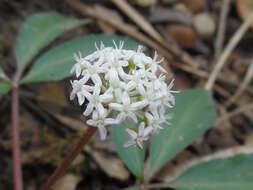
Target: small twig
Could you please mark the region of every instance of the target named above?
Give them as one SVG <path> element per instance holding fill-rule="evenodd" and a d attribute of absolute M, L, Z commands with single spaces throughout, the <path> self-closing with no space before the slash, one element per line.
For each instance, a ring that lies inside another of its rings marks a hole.
<path fill-rule="evenodd" d="M 77 10 L 84 15 L 99 19 L 111 25 L 116 28 L 120 31 L 144 43 L 149 46 L 158 51 L 160 55 L 163 55 L 167 59 L 173 61 L 169 62 L 176 67 L 177 67 L 187 72 L 188 72 L 192 73 L 200 77 L 208 78 L 208 73 L 205 72 L 192 67 L 189 65 L 194 65 L 194 63 L 190 63 L 186 61 L 187 59 L 188 61 L 189 56 L 183 52 L 174 55 L 178 56 L 179 60 L 185 60 L 185 62 L 190 64 L 179 64 L 172 60 L 172 56 L 171 55 L 166 49 L 162 47 L 157 43 L 152 40 L 137 30 L 136 29 L 136 28 L 117 19 L 113 19 L 109 18 L 103 14 L 101 14 L 101 11 L 97 11 L 96 9 L 86 5 L 86 4 L 82 3 L 78 0 L 66 0 L 73 8 Z"/>
<path fill-rule="evenodd" d="M 232 126 L 231 122 L 229 121 L 231 120 L 227 120 L 221 125 L 216 125 L 218 124 L 214 125 L 214 127 L 212 128 L 217 129 L 222 132 L 226 133 L 228 133 L 224 131 L 226 130 L 230 130 L 230 129 Z M 226 108 L 222 105 L 217 103 L 217 106 L 216 107 L 218 108 L 220 115 L 224 116 L 228 114 L 228 112 Z"/>
<path fill-rule="evenodd" d="M 161 35 L 156 31 L 150 23 L 146 21 L 146 19 L 133 8 L 124 0 L 110 0 L 126 14 L 138 25 L 148 34 L 157 41 L 159 42 L 163 41 L 163 39 Z"/>
<path fill-rule="evenodd" d="M 242 93 L 247 87 L 250 83 L 253 76 L 253 59 L 252 62 L 251 62 L 245 77 L 241 85 L 240 84 L 238 89 L 233 96 L 229 99 L 228 100 L 224 105 L 226 106 L 224 107 L 227 107 L 233 103 Z"/>
<path fill-rule="evenodd" d="M 93 127 L 89 127 L 72 150 L 67 156 L 64 160 L 60 165 L 48 179 L 46 183 L 44 184 L 40 190 L 49 190 L 50 187 L 64 174 L 65 170 L 67 170 L 72 162 L 76 157 L 82 150 L 84 145 L 86 145 L 95 132 L 96 132 L 97 128 Z"/>
<path fill-rule="evenodd" d="M 205 87 L 205 89 L 210 90 L 212 89 L 213 85 L 214 84 L 217 77 L 220 72 L 221 69 L 227 60 L 227 59 L 236 46 L 239 42 L 245 33 L 252 24 L 253 17 L 253 13 L 251 13 L 241 26 L 234 35 L 231 39 L 221 55 L 210 76 Z"/>
<path fill-rule="evenodd" d="M 13 167 L 14 183 L 14 189 L 17 190 L 23 190 L 23 184 L 22 173 L 20 155 L 20 144 L 19 125 L 19 98 L 18 100 L 19 88 L 17 87 L 13 87 L 12 94 L 12 142 L 13 163 Z"/>
<path fill-rule="evenodd" d="M 222 122 L 229 119 L 234 116 L 250 110 L 253 109 L 253 103 L 249 104 L 248 104 L 244 106 L 240 107 L 233 111 L 228 113 L 217 120 L 216 124 L 214 125 L 218 125 Z"/>
<path fill-rule="evenodd" d="M 133 8 L 124 0 L 110 0 L 117 6 L 131 18 L 137 25 L 141 27 L 141 29 L 151 36 L 155 41 L 159 42 L 161 46 L 162 46 L 168 50 L 176 56 L 180 58 L 181 61 L 185 63 L 191 65 L 195 65 L 196 60 L 195 62 L 192 58 L 192 57 L 182 50 L 178 48 L 176 48 L 172 46 L 165 40 L 163 38 L 152 26 L 149 22 L 145 21 L 147 20 Z"/>
<path fill-rule="evenodd" d="M 215 43 L 215 51 L 214 60 L 217 60 L 220 55 L 221 52 L 223 48 L 224 36 L 226 28 L 226 26 L 227 18 L 230 6 L 230 4 L 231 0 L 223 0 L 222 8 L 220 14 L 220 20 L 218 30 L 217 37 Z"/>

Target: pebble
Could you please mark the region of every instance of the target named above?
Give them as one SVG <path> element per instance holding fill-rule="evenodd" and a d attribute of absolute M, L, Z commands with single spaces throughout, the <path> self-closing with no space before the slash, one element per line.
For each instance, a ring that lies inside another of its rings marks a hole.
<path fill-rule="evenodd" d="M 210 14 L 206 13 L 199 13 L 193 17 L 193 25 L 196 31 L 202 39 L 203 38 L 208 38 L 214 35 L 216 29 L 216 25 L 214 20 Z"/>

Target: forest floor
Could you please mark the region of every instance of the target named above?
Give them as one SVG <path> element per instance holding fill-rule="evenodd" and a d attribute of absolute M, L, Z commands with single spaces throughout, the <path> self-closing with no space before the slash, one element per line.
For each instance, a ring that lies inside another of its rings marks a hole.
<path fill-rule="evenodd" d="M 153 57 L 154 49 L 161 50 L 161 54 L 167 58 L 164 64 L 170 73 L 170 79 L 175 78 L 175 90 L 184 90 L 197 87 L 207 87 L 207 81 L 220 59 L 224 54 L 224 49 L 244 22 L 248 14 L 253 8 L 244 5 L 242 1 L 198 0 L 129 0 L 128 2 L 144 19 L 137 18 L 137 21 L 133 21 L 129 10 L 122 11 L 117 4 L 109 0 L 89 0 L 81 2 L 97 11 L 97 18 L 88 26 L 80 27 L 64 35 L 55 41 L 51 46 L 76 37 L 96 33 L 117 34 L 131 37 L 140 42 L 139 36 L 129 31 L 124 31 L 119 25 L 126 26 L 129 24 L 137 29 L 145 38 L 157 41 L 153 29 L 169 44 L 169 48 L 165 49 L 161 42 L 156 46 L 142 42 L 150 48 L 148 52 Z M 70 78 L 59 82 L 42 83 L 24 86 L 20 93 L 20 120 L 22 161 L 25 190 L 37 190 L 60 163 L 64 156 L 69 152 L 84 130 L 84 117 L 78 104 L 69 100 L 69 95 L 71 91 Z M 253 64 L 253 32 L 250 28 L 240 37 L 238 45 L 230 51 L 212 89 L 212 93 L 217 107 L 217 123 L 200 138 L 173 159 L 155 176 L 154 181 L 159 182 L 165 182 L 171 168 L 192 158 L 198 157 L 231 147 L 253 143 L 253 110 L 244 107 L 253 103 L 253 89 L 251 80 L 253 73 L 251 68 Z M 57 190 L 114 190 L 128 187 L 135 184 L 135 179 L 119 158 L 110 137 L 103 143 L 96 135 L 84 150 L 77 158 L 65 176 L 60 180 L 55 188 Z M 0 0 L 0 64 L 11 78 L 15 70 L 15 59 L 13 50 L 18 33 L 25 19 L 34 14 L 43 12 L 54 11 L 67 16 L 79 18 L 88 17 L 94 17 L 94 15 L 83 15 L 64 0 L 45 0 L 41 1 L 31 0 Z M 11 140 L 11 93 L 0 98 L 0 189 L 8 190 L 13 188 L 12 173 Z M 107 23 L 106 19 L 121 19 L 118 26 L 113 26 Z M 150 23 L 153 28 L 143 31 L 141 23 Z M 229 115 L 232 111 L 242 109 L 238 114 Z"/>

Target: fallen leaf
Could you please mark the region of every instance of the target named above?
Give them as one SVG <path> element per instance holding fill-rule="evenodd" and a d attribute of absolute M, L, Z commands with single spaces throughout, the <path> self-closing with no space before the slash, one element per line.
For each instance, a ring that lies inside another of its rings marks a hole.
<path fill-rule="evenodd" d="M 76 188 L 81 179 L 81 177 L 76 175 L 70 174 L 68 174 L 64 176 L 59 179 L 53 187 L 52 189 L 55 190 L 76 190 Z"/>
<path fill-rule="evenodd" d="M 211 15 L 212 14 L 206 13 L 199 13 L 193 17 L 193 25 L 195 29 L 199 35 L 199 36 L 203 38 L 207 38 L 213 36 L 216 29 L 216 24 L 214 20 Z"/>
<path fill-rule="evenodd" d="M 105 173 L 111 177 L 118 179 L 123 181 L 128 179 L 129 177 L 129 173 L 125 167 L 124 166 L 123 162 L 115 155 L 111 155 L 111 154 L 104 151 L 101 151 L 89 148 L 90 147 L 86 147 L 86 149 L 94 158 L 97 162 L 99 166 L 103 169 Z"/>
<path fill-rule="evenodd" d="M 251 0 L 236 0 L 236 6 L 239 16 L 244 20 L 246 19 L 253 10 L 253 1 Z"/>

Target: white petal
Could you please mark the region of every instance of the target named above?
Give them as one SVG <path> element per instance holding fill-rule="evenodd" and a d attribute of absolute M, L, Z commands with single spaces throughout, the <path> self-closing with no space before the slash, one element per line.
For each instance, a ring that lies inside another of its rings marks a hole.
<path fill-rule="evenodd" d="M 78 92 L 77 94 L 78 100 L 79 105 L 82 105 L 84 103 L 85 99 L 84 94 L 83 96 L 82 92 Z"/>
<path fill-rule="evenodd" d="M 153 59 L 153 61 L 157 61 L 156 60 L 158 56 L 157 51 L 155 51 Z"/>
<path fill-rule="evenodd" d="M 159 108 L 157 104 L 153 103 L 155 104 L 151 104 L 150 107 L 150 109 L 152 113 L 154 119 L 156 120 L 160 119 L 158 112 L 159 113 L 158 107 Z"/>
<path fill-rule="evenodd" d="M 79 77 L 81 75 L 81 71 L 82 71 L 81 67 L 78 63 L 78 65 L 76 65 L 76 77 Z"/>
<path fill-rule="evenodd" d="M 137 85 L 137 89 L 139 92 L 143 92 L 141 93 L 140 93 L 143 97 L 145 93 L 146 93 L 142 83 L 140 83 Z"/>
<path fill-rule="evenodd" d="M 123 61 L 119 61 L 120 65 L 123 67 L 124 67 L 128 66 L 129 62 L 124 60 Z"/>
<path fill-rule="evenodd" d="M 118 102 L 121 102 L 122 92 L 123 91 L 119 88 L 118 88 L 114 90 L 115 94 L 115 96 Z"/>
<path fill-rule="evenodd" d="M 174 85 L 175 78 L 174 80 L 173 78 L 168 87 L 168 90 L 170 90 Z"/>
<path fill-rule="evenodd" d="M 82 90 L 83 95 L 90 101 L 88 102 L 92 102 L 93 98 L 93 94 L 92 96 L 88 91 L 84 90 Z"/>
<path fill-rule="evenodd" d="M 137 85 L 134 81 L 131 81 L 127 83 L 126 90 L 129 91 L 133 90 Z"/>
<path fill-rule="evenodd" d="M 135 141 L 129 141 L 123 144 L 125 145 L 122 145 L 126 148 L 130 146 L 132 146 L 136 144 Z"/>
<path fill-rule="evenodd" d="M 138 110 L 143 108 L 148 104 L 147 100 L 141 100 L 143 101 L 139 101 L 131 104 L 131 108 L 133 111 Z"/>
<path fill-rule="evenodd" d="M 84 84 L 89 80 L 90 76 L 90 74 L 86 73 L 88 74 L 83 75 L 83 78 L 80 79 L 80 81 L 83 85 Z"/>
<path fill-rule="evenodd" d="M 93 121 L 94 120 L 98 120 L 99 116 L 97 111 L 93 111 L 92 116 Z"/>
<path fill-rule="evenodd" d="M 128 128 L 127 127 L 126 131 L 130 137 L 132 139 L 136 139 L 137 137 L 137 133 L 135 131 Z"/>
<path fill-rule="evenodd" d="M 73 89 L 70 95 L 70 100 L 73 100 L 75 98 L 75 94 Z"/>
<path fill-rule="evenodd" d="M 105 124 L 106 125 L 115 125 L 120 123 L 120 121 L 116 119 L 111 118 L 107 118 L 107 120 L 106 118 L 104 122 Z"/>
<path fill-rule="evenodd" d="M 82 86 L 82 91 L 85 91 L 92 92 L 94 88 L 93 86 L 85 85 Z"/>
<path fill-rule="evenodd" d="M 143 86 L 141 85 L 137 87 L 139 88 L 138 89 L 139 93 L 143 96 L 145 96 L 146 92 Z"/>
<path fill-rule="evenodd" d="M 102 86 L 102 82 L 101 79 L 98 74 L 93 74 L 91 77 L 92 80 L 95 85 L 96 87 L 96 85 L 101 86 Z"/>
<path fill-rule="evenodd" d="M 105 109 L 101 103 L 98 103 L 96 106 L 96 108 L 98 112 L 100 117 L 105 117 L 105 113 L 106 113 Z"/>
<path fill-rule="evenodd" d="M 93 95 L 99 95 L 101 90 L 101 87 L 97 85 L 95 85 L 93 93 Z"/>
<path fill-rule="evenodd" d="M 74 65 L 71 69 L 70 73 L 73 74 L 75 71 L 76 65 Z"/>
<path fill-rule="evenodd" d="M 137 144 L 140 149 L 143 149 L 143 145 L 141 140 L 140 142 L 138 139 Z"/>
<path fill-rule="evenodd" d="M 100 126 L 98 127 L 101 140 L 105 140 L 107 135 L 107 131 L 105 127 L 104 126 Z"/>
<path fill-rule="evenodd" d="M 163 72 L 163 73 L 167 73 L 167 72 L 162 66 L 158 65 L 159 70 Z"/>
<path fill-rule="evenodd" d="M 111 68 L 109 71 L 109 78 L 110 82 L 120 81 L 119 80 L 117 70 L 115 68 Z"/>
<path fill-rule="evenodd" d="M 143 121 L 139 126 L 138 133 L 139 136 L 143 137 L 144 136 L 145 124 Z"/>
<path fill-rule="evenodd" d="M 109 93 L 106 93 L 104 94 L 99 97 L 101 102 L 109 102 L 113 99 L 113 95 Z"/>
<path fill-rule="evenodd" d="M 123 79 L 128 80 L 128 78 L 127 76 L 126 76 L 127 78 L 125 78 L 125 75 L 128 75 L 125 73 L 122 67 L 121 67 L 117 69 L 119 74 Z"/>
<path fill-rule="evenodd" d="M 98 60 L 95 64 L 98 66 L 100 66 L 104 61 L 104 56 L 100 56 Z"/>
<path fill-rule="evenodd" d="M 145 128 L 143 137 L 146 137 L 152 132 L 153 128 L 149 126 L 150 127 L 147 127 Z"/>
<path fill-rule="evenodd" d="M 91 114 L 90 113 L 93 111 L 94 107 L 94 104 L 90 102 L 87 106 L 85 111 L 84 111 L 83 115 L 87 116 Z"/>
<path fill-rule="evenodd" d="M 90 119 L 86 121 L 88 122 L 87 123 L 88 125 L 96 127 L 97 123 L 96 121 Z"/>
<path fill-rule="evenodd" d="M 127 115 L 129 120 L 133 122 L 133 123 L 137 123 L 138 121 L 136 116 L 133 112 L 129 112 L 131 113 L 127 113 L 129 114 Z"/>
<path fill-rule="evenodd" d="M 121 122 L 125 120 L 126 116 L 127 115 L 123 112 L 122 111 L 119 115 L 118 113 L 117 119 Z"/>
<path fill-rule="evenodd" d="M 129 105 L 130 103 L 130 99 L 129 94 L 125 91 L 124 90 L 122 97 L 122 101 L 124 105 Z"/>
<path fill-rule="evenodd" d="M 149 124 L 153 121 L 154 118 L 153 117 L 150 113 L 146 112 L 145 115 L 145 116 L 148 120 Z"/>
<path fill-rule="evenodd" d="M 121 104 L 115 103 L 110 103 L 109 106 L 110 108 L 118 111 L 122 111 L 123 107 Z"/>

